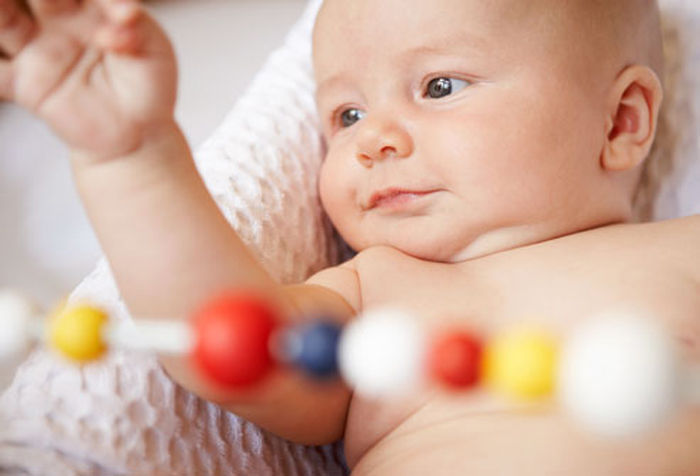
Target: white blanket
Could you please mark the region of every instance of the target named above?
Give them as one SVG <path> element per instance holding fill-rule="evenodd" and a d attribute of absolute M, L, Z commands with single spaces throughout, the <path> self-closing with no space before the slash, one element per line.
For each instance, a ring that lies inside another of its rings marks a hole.
<path fill-rule="evenodd" d="M 64 365 L 43 350 L 37 350 L 21 368 L 12 386 L 0 398 L 0 472 L 39 475 L 106 475 L 127 474 L 150 475 L 329 475 L 345 473 L 340 445 L 310 448 L 290 444 L 197 398 L 173 384 L 161 370 L 154 356 L 115 352 L 108 359 L 81 369 Z M 321 209 L 316 190 L 316 176 L 324 152 L 313 104 L 313 81 L 310 74 L 310 29 L 320 0 L 310 0 L 309 7 L 284 44 L 270 59 L 231 114 L 197 154 L 198 166 L 221 209 L 268 270 L 283 282 L 300 281 L 316 270 L 338 262 L 342 248 Z M 660 135 L 637 203 L 640 217 L 666 218 L 700 212 L 700 31 L 700 4 L 695 0 L 662 0 L 668 61 L 667 92 Z M 115 320 L 128 318 L 104 260 L 76 291 L 75 296 L 90 299 L 112 311 Z"/>

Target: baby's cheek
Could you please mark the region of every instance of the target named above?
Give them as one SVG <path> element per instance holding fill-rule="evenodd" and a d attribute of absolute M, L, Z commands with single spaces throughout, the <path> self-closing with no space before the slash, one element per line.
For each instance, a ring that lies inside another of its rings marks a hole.
<path fill-rule="evenodd" d="M 324 209 L 336 227 L 338 227 L 338 221 L 341 221 L 343 214 L 344 202 L 347 202 L 347 185 L 343 182 L 344 175 L 340 169 L 336 161 L 326 158 L 321 168 L 319 179 L 319 193 L 322 205 Z"/>
<path fill-rule="evenodd" d="M 351 168 L 345 164 L 334 162 L 327 158 L 322 167 L 319 179 L 319 190 L 322 206 L 335 228 L 347 243 L 354 248 L 358 243 L 360 232 L 359 226 L 360 212 L 357 206 L 357 192 L 356 188 L 358 178 Z"/>
<path fill-rule="evenodd" d="M 319 175 L 318 188 L 320 199 L 323 207 L 327 212 L 328 208 L 328 204 L 327 206 L 329 189 L 328 181 L 327 162 L 324 162 L 321 167 Z"/>

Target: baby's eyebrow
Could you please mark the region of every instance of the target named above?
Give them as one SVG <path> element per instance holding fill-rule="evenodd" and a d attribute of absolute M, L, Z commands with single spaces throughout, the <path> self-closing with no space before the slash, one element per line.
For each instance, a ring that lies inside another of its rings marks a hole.
<path fill-rule="evenodd" d="M 405 49 L 399 56 L 405 59 L 418 56 L 431 55 L 440 55 L 462 53 L 467 49 L 471 55 L 475 52 L 482 54 L 487 53 L 489 44 L 483 37 L 467 32 L 461 32 L 458 34 L 453 34 L 437 36 L 418 45 Z"/>
<path fill-rule="evenodd" d="M 342 85 L 348 83 L 348 81 L 343 73 L 337 73 L 323 80 L 317 84 L 316 91 L 316 97 L 317 99 L 328 93 L 329 91 Z"/>
<path fill-rule="evenodd" d="M 459 34 L 443 35 L 435 37 L 415 46 L 408 47 L 397 55 L 397 62 L 405 64 L 418 57 L 425 56 L 434 56 L 457 55 L 464 54 L 467 50 L 470 56 L 476 54 L 483 55 L 488 54 L 488 42 L 483 38 L 476 35 L 465 32 L 460 32 Z M 318 83 L 316 89 L 316 98 L 320 98 L 330 90 L 343 84 L 348 82 L 343 73 L 336 73 Z"/>

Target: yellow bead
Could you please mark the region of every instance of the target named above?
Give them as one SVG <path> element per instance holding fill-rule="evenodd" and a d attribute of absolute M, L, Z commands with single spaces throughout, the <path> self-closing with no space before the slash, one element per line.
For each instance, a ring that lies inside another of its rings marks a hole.
<path fill-rule="evenodd" d="M 482 369 L 485 383 L 494 390 L 503 393 L 508 396 L 523 400 L 531 400 L 551 395 L 554 389 L 558 349 L 554 337 L 542 331 L 530 328 L 523 328 L 513 330 L 497 337 L 486 346 Z"/>
<path fill-rule="evenodd" d="M 61 309 L 53 318 L 49 336 L 51 344 L 63 355 L 78 362 L 86 362 L 97 359 L 106 351 L 107 347 L 102 334 L 104 326 L 108 319 L 105 313 L 98 309 L 87 306 L 78 306 Z"/>

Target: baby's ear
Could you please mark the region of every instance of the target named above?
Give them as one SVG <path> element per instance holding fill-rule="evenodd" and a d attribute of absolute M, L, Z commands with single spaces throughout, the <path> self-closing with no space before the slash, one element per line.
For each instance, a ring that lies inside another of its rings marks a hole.
<path fill-rule="evenodd" d="M 663 94 L 661 83 L 655 72 L 648 67 L 636 65 L 626 68 L 617 78 L 611 92 L 610 102 L 611 108 L 608 113 L 606 125 L 607 139 L 601 157 L 601 166 L 607 171 L 621 171 L 630 170 L 643 163 L 649 153 L 656 134 L 659 110 L 662 102 Z"/>

